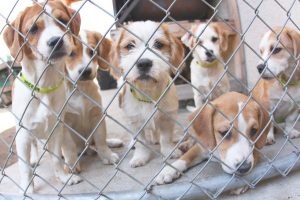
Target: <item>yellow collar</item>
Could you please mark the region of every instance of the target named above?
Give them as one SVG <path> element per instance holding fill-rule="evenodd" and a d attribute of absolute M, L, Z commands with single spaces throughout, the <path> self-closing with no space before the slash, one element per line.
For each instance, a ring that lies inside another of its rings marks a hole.
<path fill-rule="evenodd" d="M 197 61 L 196 60 L 196 64 L 200 67 L 205 68 L 209 68 L 216 65 L 218 62 L 217 58 L 216 60 L 215 60 L 212 62 Z"/>
<path fill-rule="evenodd" d="M 139 101 L 147 103 L 152 103 L 154 99 L 154 101 L 157 101 L 158 100 L 164 91 L 161 94 L 157 95 L 154 97 L 149 98 L 149 97 L 143 94 L 132 87 L 130 87 L 130 91 L 133 96 L 134 97 Z M 168 87 L 168 86 L 170 82 L 169 80 L 166 87 Z"/>
<path fill-rule="evenodd" d="M 43 93 L 48 94 L 58 89 L 63 83 L 64 79 L 60 80 L 62 81 L 57 85 L 53 87 L 45 88 L 40 88 L 36 86 L 34 85 L 36 84 L 33 84 L 28 80 L 26 78 L 21 72 L 20 74 L 20 80 L 27 86 L 32 90 L 37 92 L 39 93 Z"/>
<path fill-rule="evenodd" d="M 278 78 L 279 81 L 284 85 L 286 85 L 287 83 L 287 86 L 292 87 L 292 86 L 296 86 L 300 84 L 300 80 L 297 80 L 293 82 L 289 82 L 288 85 L 287 82 L 289 81 L 284 78 L 282 78 L 284 77 L 280 75 Z"/>

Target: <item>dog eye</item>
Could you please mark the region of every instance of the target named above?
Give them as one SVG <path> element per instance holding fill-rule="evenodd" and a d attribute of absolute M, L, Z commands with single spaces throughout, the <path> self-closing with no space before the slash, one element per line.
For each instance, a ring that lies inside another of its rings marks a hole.
<path fill-rule="evenodd" d="M 70 57 L 75 57 L 76 55 L 76 54 L 73 50 L 70 55 Z"/>
<path fill-rule="evenodd" d="M 218 40 L 218 38 L 216 37 L 212 37 L 211 40 L 213 43 L 217 42 Z"/>
<path fill-rule="evenodd" d="M 154 46 L 153 44 L 154 48 L 159 49 L 163 48 L 164 46 L 164 44 L 163 43 L 159 41 L 155 41 Z"/>
<path fill-rule="evenodd" d="M 225 131 L 221 131 L 219 132 L 222 137 L 225 137 L 225 139 L 230 139 L 232 134 L 231 131 L 227 130 Z M 227 133 L 228 133 L 228 134 L 227 135 Z"/>
<path fill-rule="evenodd" d="M 37 24 L 33 24 L 30 29 L 29 31 L 31 34 L 35 34 L 38 30 L 38 28 Z"/>
<path fill-rule="evenodd" d="M 67 25 L 68 21 L 62 18 L 58 18 L 58 19 L 62 24 Z"/>
<path fill-rule="evenodd" d="M 135 47 L 133 43 L 130 43 L 128 44 L 124 47 L 128 50 L 130 50 L 134 48 Z"/>
<path fill-rule="evenodd" d="M 89 56 L 92 57 L 94 55 L 94 51 L 90 49 L 88 52 Z"/>
<path fill-rule="evenodd" d="M 251 138 L 252 137 L 256 135 L 257 131 L 257 129 L 255 128 L 251 128 L 250 133 Z"/>
<path fill-rule="evenodd" d="M 276 54 L 280 52 L 282 49 L 283 48 L 278 47 L 276 48 L 272 48 L 271 51 L 273 50 L 272 54 Z"/>

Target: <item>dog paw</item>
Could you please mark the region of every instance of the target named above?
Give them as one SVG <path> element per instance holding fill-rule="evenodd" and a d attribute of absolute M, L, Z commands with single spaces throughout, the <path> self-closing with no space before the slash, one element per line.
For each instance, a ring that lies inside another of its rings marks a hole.
<path fill-rule="evenodd" d="M 70 185 L 74 185 L 80 183 L 82 180 L 83 179 L 76 175 L 73 175 L 70 180 L 69 180 L 67 184 Z"/>
<path fill-rule="evenodd" d="M 247 186 L 246 186 L 239 188 L 230 190 L 230 194 L 233 195 L 239 195 L 245 193 L 247 190 L 248 192 L 249 187 Z"/>
<path fill-rule="evenodd" d="M 108 147 L 113 148 L 119 148 L 123 146 L 123 141 L 117 138 L 111 138 L 106 140 L 107 142 Z"/>
<path fill-rule="evenodd" d="M 292 131 L 291 129 L 290 136 L 291 140 L 292 139 L 300 137 L 300 131 L 299 131 L 295 129 L 293 129 Z"/>
<path fill-rule="evenodd" d="M 163 184 L 171 183 L 174 180 L 180 176 L 180 172 L 179 172 L 171 167 L 170 166 L 166 166 L 160 173 L 156 178 L 155 180 L 156 184 L 160 185 Z"/>
<path fill-rule="evenodd" d="M 82 170 L 80 165 L 79 162 L 73 170 L 74 175 L 75 174 L 79 174 Z M 72 170 L 68 167 L 69 166 L 65 164 L 64 167 L 65 174 L 66 173 L 72 173 Z"/>
<path fill-rule="evenodd" d="M 103 158 L 102 160 L 105 165 L 113 164 L 118 162 L 119 160 L 119 156 L 115 153 L 111 153 L 111 155 L 107 158 Z"/>
<path fill-rule="evenodd" d="M 144 166 L 148 161 L 149 160 L 144 158 L 138 157 L 133 157 L 130 161 L 129 163 L 132 168 L 141 167 L 139 166 Z"/>
<path fill-rule="evenodd" d="M 170 158 L 173 159 L 179 158 L 182 154 L 182 151 L 180 149 L 176 149 L 172 154 Z"/>

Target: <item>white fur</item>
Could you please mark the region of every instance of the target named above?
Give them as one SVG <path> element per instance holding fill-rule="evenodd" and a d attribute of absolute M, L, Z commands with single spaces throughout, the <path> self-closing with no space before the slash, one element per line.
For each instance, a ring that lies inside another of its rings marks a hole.
<path fill-rule="evenodd" d="M 35 95 L 38 99 L 32 99 L 32 91 L 17 78 L 15 82 L 13 101 L 12 104 L 12 112 L 17 116 L 16 123 L 17 136 L 16 137 L 16 146 L 19 158 L 19 166 L 22 189 L 26 189 L 32 176 L 32 171 L 30 167 L 31 153 L 31 148 L 36 141 L 34 141 L 36 137 L 43 139 L 47 139 L 49 136 L 56 123 L 57 119 L 55 115 L 59 113 L 65 101 L 65 88 L 62 86 L 55 91 L 49 94 L 35 93 Z M 41 76 L 41 78 L 37 86 L 40 87 L 52 87 L 59 84 L 64 77 L 58 71 L 64 73 L 65 64 L 63 58 L 56 59 L 55 62 L 46 68 L 47 65 L 40 56 L 35 60 L 31 60 L 24 54 L 23 60 L 21 62 L 23 75 L 32 83 L 36 83 Z M 58 159 L 61 155 L 61 148 L 64 143 L 64 136 L 69 133 L 63 133 L 62 125 L 61 124 L 56 127 L 52 136 L 47 145 L 49 151 L 57 156 L 52 156 L 56 176 L 64 183 L 68 180 L 70 175 L 64 172 L 61 161 Z M 42 14 L 40 20 L 44 20 L 46 28 L 39 39 L 38 45 L 38 49 L 44 56 L 48 56 L 51 51 L 48 47 L 44 46 L 50 38 L 54 36 L 62 36 L 64 31 L 59 31 L 54 21 L 44 14 Z M 69 180 L 68 184 L 77 184 L 81 179 L 75 175 Z M 65 42 L 64 45 L 67 55 L 70 53 L 70 42 Z M 27 192 L 33 192 L 33 182 L 28 188 Z M 46 5 L 46 9 L 51 13 L 51 8 Z M 39 102 L 42 102 L 50 108 L 48 108 Z M 61 118 L 63 119 L 65 113 L 62 113 Z M 33 160 L 36 160 L 34 152 L 33 156 Z M 45 72 L 42 77 L 44 69 Z M 34 133 L 35 137 L 31 135 Z"/>
<path fill-rule="evenodd" d="M 186 161 L 179 159 L 172 163 L 173 168 L 169 166 L 166 166 L 156 178 L 155 180 L 157 184 L 163 184 L 170 183 L 175 179 L 179 177 L 181 173 L 185 171 L 187 168 L 187 166 Z"/>
<path fill-rule="evenodd" d="M 241 133 L 237 133 L 238 135 L 239 140 L 234 144 L 230 147 L 228 148 L 225 156 L 223 160 L 222 167 L 224 171 L 231 174 L 235 172 L 236 168 L 243 162 L 250 162 L 252 165 L 251 169 L 252 168 L 254 164 L 254 158 L 252 152 L 253 151 L 250 143 L 249 140 L 246 135 L 247 123 L 241 111 L 243 104 L 241 101 L 239 104 L 239 113 L 240 113 L 238 117 L 238 129 Z M 242 133 L 245 135 L 244 136 L 240 134 Z"/>

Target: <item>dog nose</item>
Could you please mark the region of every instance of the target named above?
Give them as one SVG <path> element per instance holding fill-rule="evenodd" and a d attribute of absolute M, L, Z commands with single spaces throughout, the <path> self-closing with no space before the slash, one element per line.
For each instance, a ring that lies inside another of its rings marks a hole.
<path fill-rule="evenodd" d="M 80 69 L 79 72 L 81 75 L 80 79 L 83 80 L 89 79 L 92 73 L 92 69 L 91 68 L 87 68 L 84 70 L 85 69 Z"/>
<path fill-rule="evenodd" d="M 258 72 L 261 74 L 265 68 L 265 65 L 263 64 L 259 64 L 257 67 Z"/>
<path fill-rule="evenodd" d="M 144 73 L 149 71 L 153 64 L 151 60 L 149 59 L 141 59 L 137 62 L 137 66 L 139 70 L 139 71 L 144 72 Z"/>
<path fill-rule="evenodd" d="M 63 46 L 63 39 L 60 40 L 60 37 L 53 37 L 49 39 L 47 43 L 48 46 L 52 48 L 59 49 Z"/>
<path fill-rule="evenodd" d="M 250 168 L 251 170 L 252 163 L 250 162 L 245 162 L 247 161 L 243 162 L 243 163 L 237 170 L 237 172 L 241 174 L 245 174 L 245 173 L 249 172 Z M 235 166 L 237 167 L 242 163 L 239 163 Z"/>
<path fill-rule="evenodd" d="M 211 58 L 215 56 L 214 55 L 213 50 L 207 50 L 205 53 L 207 57 Z"/>

